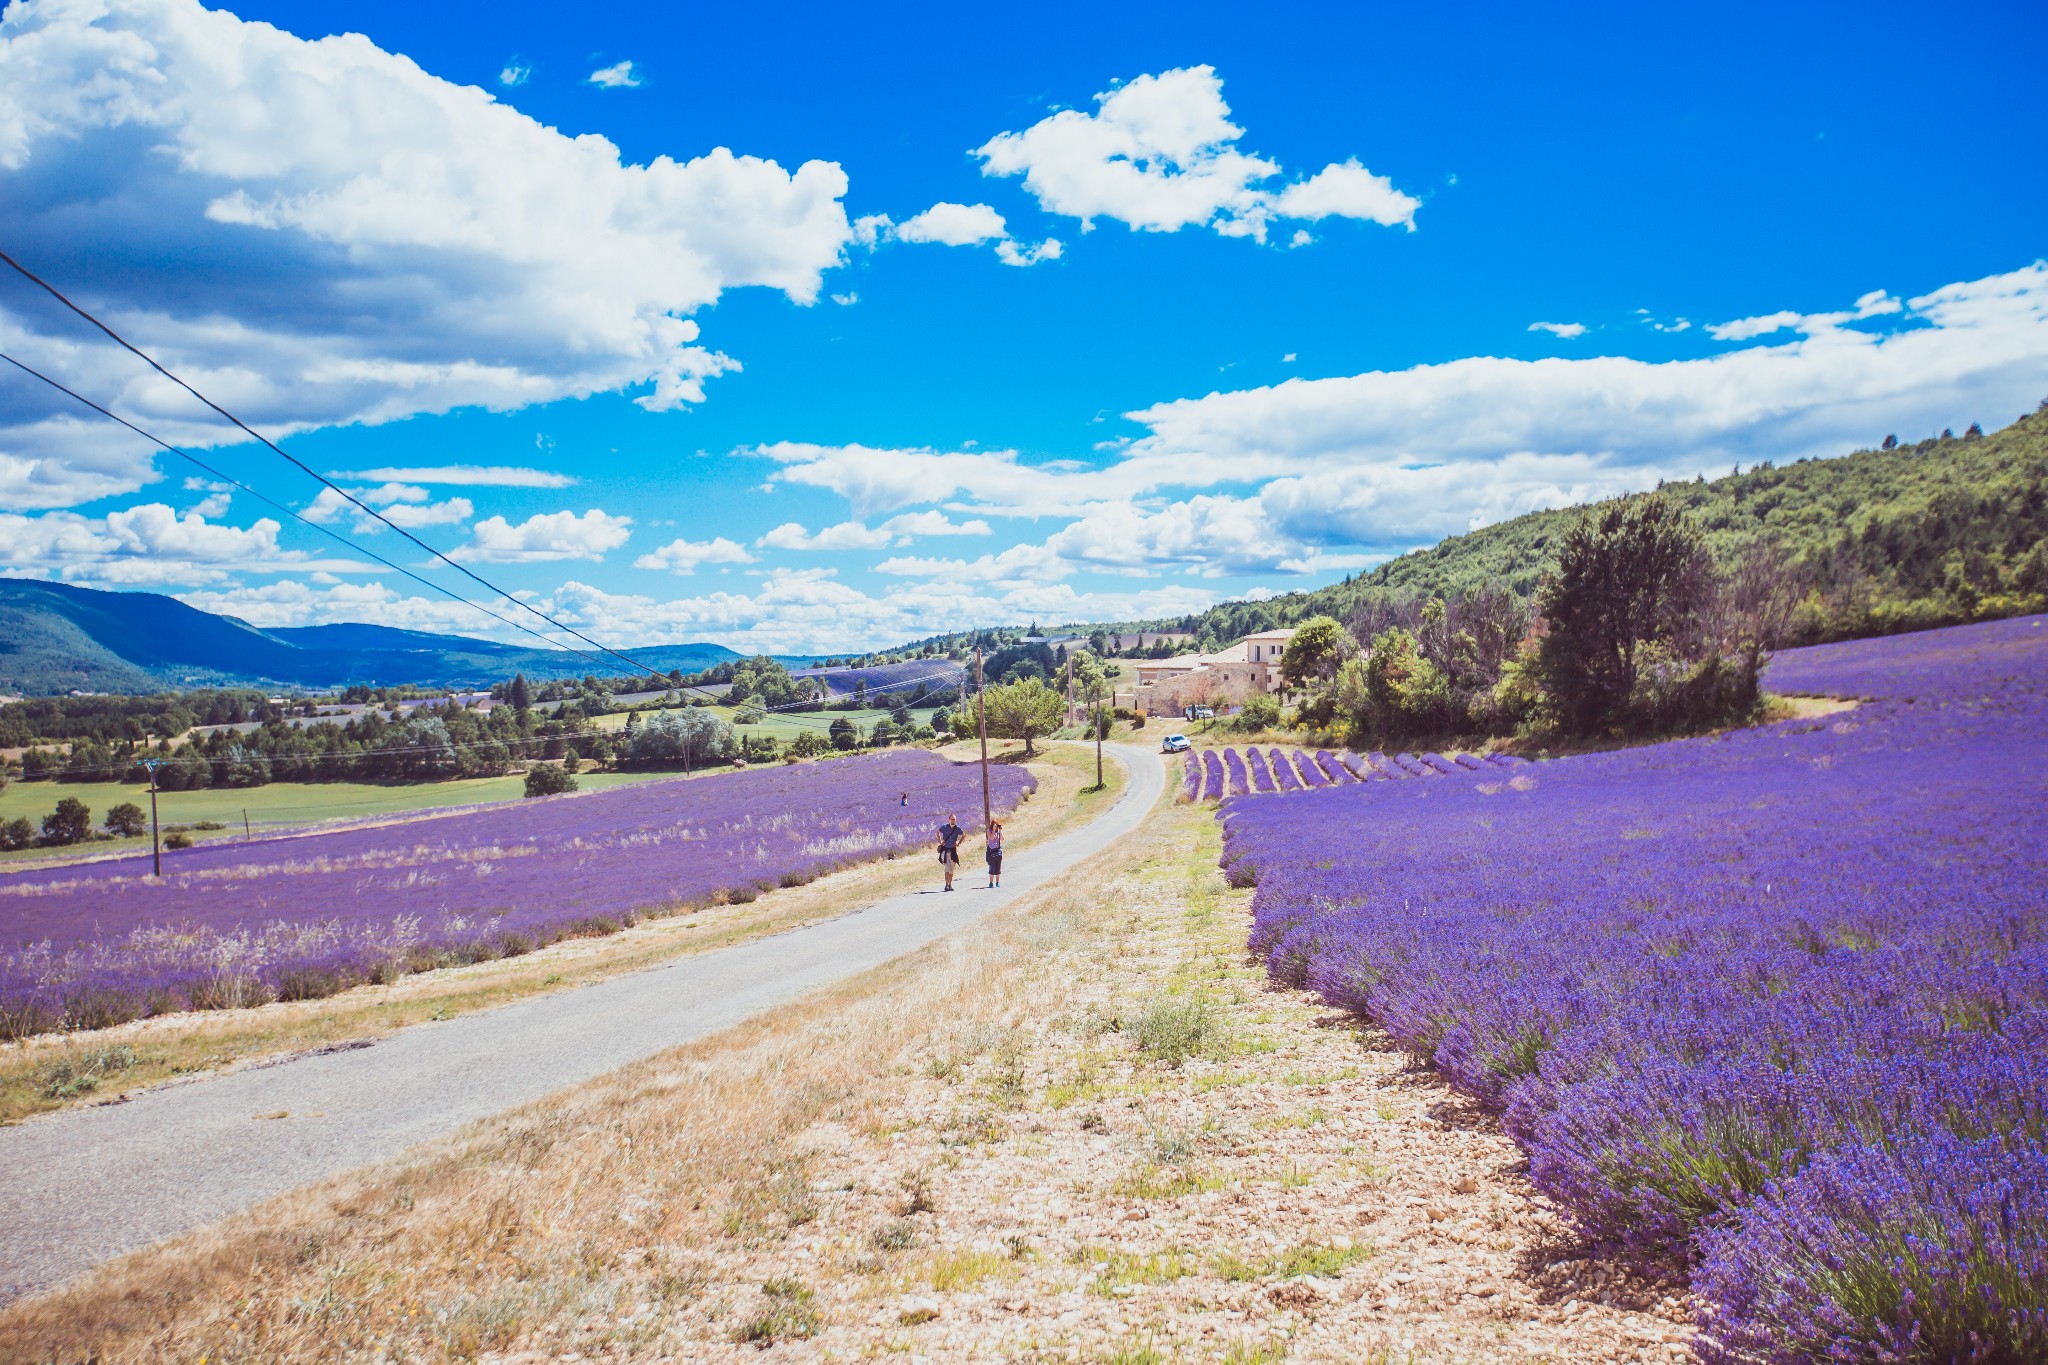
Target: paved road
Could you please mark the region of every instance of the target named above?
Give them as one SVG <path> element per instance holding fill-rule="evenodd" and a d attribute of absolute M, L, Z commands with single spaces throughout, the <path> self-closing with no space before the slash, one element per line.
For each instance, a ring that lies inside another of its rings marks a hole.
<path fill-rule="evenodd" d="M 1084 827 L 1039 845 L 1017 846 L 1002 890 L 979 889 L 970 863 L 952 896 L 926 891 L 894 896 L 822 923 L 454 1020 L 411 1027 L 370 1046 L 312 1055 L 140 1094 L 127 1104 L 74 1110 L 0 1130 L 0 1302 L 55 1286 L 103 1260 L 204 1225 L 268 1197 L 348 1169 L 388 1158 L 459 1126 L 580 1083 L 672 1046 L 698 1039 L 788 1000 L 911 951 L 1020 896 L 1132 831 L 1165 788 L 1164 765 L 1148 749 L 1116 745 L 1131 779 L 1119 803 Z M 288 1119 L 257 1120 L 283 1110 Z"/>

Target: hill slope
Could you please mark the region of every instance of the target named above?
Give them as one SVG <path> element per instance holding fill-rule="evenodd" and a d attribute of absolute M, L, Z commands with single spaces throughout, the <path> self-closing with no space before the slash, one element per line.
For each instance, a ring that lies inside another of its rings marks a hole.
<path fill-rule="evenodd" d="M 1755 544 L 1768 543 L 1790 559 L 1827 605 L 1821 624 L 1808 630 L 1801 642 L 1937 625 L 2026 609 L 2025 599 L 2048 593 L 2048 404 L 2043 409 L 1985 437 L 1943 439 L 1778 467 L 1767 464 L 1712 480 L 1664 485 L 1662 493 L 1684 505 L 1725 564 Z M 1337 585 L 1257 602 L 1232 602 L 1178 620 L 1118 623 L 1120 629 L 1175 627 L 1196 632 L 1210 645 L 1325 613 L 1344 619 L 1372 595 L 1454 596 L 1489 584 L 1529 596 L 1552 563 L 1562 536 L 1588 509 L 1574 507 L 1533 513 L 1440 542 Z"/>
<path fill-rule="evenodd" d="M 0 690 L 42 695 L 73 690 L 133 693 L 240 684 L 322 687 L 350 683 L 450 686 L 492 683 L 521 671 L 536 681 L 624 671 L 615 659 L 605 668 L 577 654 L 361 623 L 261 631 L 235 618 L 212 615 L 160 594 L 106 592 L 35 580 L 0 578 Z M 715 644 L 683 644 L 626 651 L 652 669 L 694 672 L 740 656 Z"/>

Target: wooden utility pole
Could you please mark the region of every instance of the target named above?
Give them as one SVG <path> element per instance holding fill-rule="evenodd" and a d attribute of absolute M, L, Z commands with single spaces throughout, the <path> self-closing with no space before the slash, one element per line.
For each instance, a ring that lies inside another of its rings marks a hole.
<path fill-rule="evenodd" d="M 984 815 L 983 830 L 988 828 L 992 815 L 988 761 L 985 696 L 981 646 L 977 644 L 975 651 L 975 664 L 978 722 Z"/>
<path fill-rule="evenodd" d="M 1095 739 L 1097 774 L 1096 788 L 1100 790 L 1104 787 L 1102 752 L 1101 679 L 1095 683 L 1095 703 L 1093 721 L 1093 727 L 1095 731 Z"/>
<path fill-rule="evenodd" d="M 144 764 L 150 779 L 152 840 L 153 846 L 153 875 L 161 878 L 161 846 L 160 831 L 158 819 L 157 783 L 156 776 L 158 763 L 154 760 L 146 760 Z"/>

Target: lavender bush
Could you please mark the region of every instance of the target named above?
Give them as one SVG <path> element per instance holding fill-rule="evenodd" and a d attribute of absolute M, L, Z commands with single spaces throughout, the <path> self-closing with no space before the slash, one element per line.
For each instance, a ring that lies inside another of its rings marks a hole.
<path fill-rule="evenodd" d="M 919 749 L 635 786 L 294 838 L 205 845 L 166 857 L 164 879 L 151 878 L 149 855 L 0 875 L 0 1036 L 99 1026 L 160 1012 L 313 997 L 409 971 L 523 953 L 564 937 L 614 931 L 642 916 L 740 900 L 925 844 L 945 812 L 979 810 L 979 771 Z M 1008 811 L 1036 784 L 1022 767 L 1000 764 L 992 773 L 997 805 Z"/>
<path fill-rule="evenodd" d="M 1535 764 L 1370 757 L 1389 779 L 1278 800 L 1228 800 L 1220 809 L 1231 881 L 1256 885 L 1254 943 L 1273 973 L 1381 1022 L 1398 1041 L 1494 1108 L 1529 1154 L 1532 1177 L 1598 1242 L 1693 1282 L 1706 1304 L 1698 1347 L 1711 1361 L 2012 1361 L 2048 1359 L 2048 755 L 2048 620 L 2040 617 L 1788 652 L 1771 666 L 1771 689 L 1865 697 L 1856 711 L 1721 736 Z M 1354 853 L 1332 866 L 1333 842 Z"/>

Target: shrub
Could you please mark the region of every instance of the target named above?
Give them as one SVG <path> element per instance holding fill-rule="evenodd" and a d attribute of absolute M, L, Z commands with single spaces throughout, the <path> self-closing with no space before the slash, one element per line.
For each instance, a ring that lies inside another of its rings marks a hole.
<path fill-rule="evenodd" d="M 1154 1000 L 1129 1026 L 1129 1031 L 1141 1050 L 1151 1053 L 1169 1067 L 1178 1068 L 1190 1057 L 1198 1054 L 1216 1039 L 1219 1022 L 1205 999 L 1198 996 L 1179 998 L 1161 996 Z"/>
<path fill-rule="evenodd" d="M 33 846 L 35 839 L 35 829 L 26 818 L 17 818 L 0 825 L 0 851 L 11 851 L 25 849 Z"/>
<path fill-rule="evenodd" d="M 1277 698 L 1267 694 L 1256 694 L 1246 700 L 1232 721 L 1233 728 L 1246 732 L 1259 732 L 1277 727 L 1281 721 L 1281 707 Z"/>
<path fill-rule="evenodd" d="M 524 784 L 524 796 L 532 798 L 575 792 L 578 788 L 578 781 L 573 766 L 573 760 L 565 759 L 560 766 L 544 763 L 538 763 L 526 772 Z"/>
<path fill-rule="evenodd" d="M 164 837 L 162 843 L 163 848 L 170 850 L 180 850 L 194 847 L 194 841 L 190 834 L 181 830 L 171 832 Z"/>
<path fill-rule="evenodd" d="M 109 832 L 119 837 L 137 837 L 148 830 L 148 818 L 137 804 L 128 802 L 117 805 L 109 811 L 104 821 L 105 827 Z"/>

